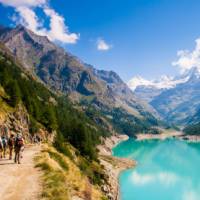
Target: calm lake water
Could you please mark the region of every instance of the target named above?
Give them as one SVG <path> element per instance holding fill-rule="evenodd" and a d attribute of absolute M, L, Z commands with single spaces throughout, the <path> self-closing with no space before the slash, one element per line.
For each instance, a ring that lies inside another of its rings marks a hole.
<path fill-rule="evenodd" d="M 128 170 L 122 172 L 119 178 L 121 194 L 121 200 L 200 200 L 200 143 L 189 143 L 171 139 L 163 141 L 156 140 L 148 141 L 137 141 L 130 139 L 121 143 L 113 149 L 113 155 L 119 157 L 124 157 L 137 160 L 138 164 L 136 168 Z"/>

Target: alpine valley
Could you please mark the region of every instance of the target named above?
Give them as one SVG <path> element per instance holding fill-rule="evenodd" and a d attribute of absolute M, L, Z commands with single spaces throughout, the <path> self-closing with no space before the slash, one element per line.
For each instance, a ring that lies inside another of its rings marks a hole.
<path fill-rule="evenodd" d="M 95 1 L 17 0 L 0 0 L 0 200 L 200 200 L 200 186 L 200 50 L 199 25 L 200 11 L 200 1 L 182 1 L 174 0 L 170 3 L 167 1 L 139 0 L 119 1 L 109 0 Z M 189 43 L 195 39 L 196 46 L 191 51 Z M 160 77 L 149 80 L 142 77 L 156 77 Z M 176 60 L 168 65 L 172 59 Z"/>
<path fill-rule="evenodd" d="M 85 63 L 62 48 L 53 43 L 45 36 L 39 36 L 21 25 L 19 25 L 14 28 L 0 26 L 0 100 L 1 105 L 0 110 L 0 122 L 1 126 L 5 126 L 8 131 L 16 133 L 21 132 L 27 143 L 31 143 L 33 137 L 40 137 L 43 142 L 47 141 L 41 153 L 36 159 L 36 166 L 44 171 L 42 195 L 48 199 L 55 199 L 54 194 L 57 193 L 57 199 L 110 199 L 114 200 L 119 199 L 119 194 L 118 175 L 121 170 L 134 166 L 135 162 L 129 160 L 116 158 L 111 156 L 113 146 L 128 137 L 136 137 L 137 133 L 158 133 L 166 127 L 165 123 L 161 121 L 159 115 L 152 106 L 136 96 L 115 72 L 109 71 L 99 70 L 90 65 Z M 72 175 L 76 172 L 76 176 Z"/>

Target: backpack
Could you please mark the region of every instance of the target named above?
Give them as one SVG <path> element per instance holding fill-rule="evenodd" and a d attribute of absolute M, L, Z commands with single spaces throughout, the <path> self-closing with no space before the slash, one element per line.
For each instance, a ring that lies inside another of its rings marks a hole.
<path fill-rule="evenodd" d="M 6 138 L 3 138 L 2 140 L 3 148 L 6 148 L 7 144 L 7 142 Z"/>
<path fill-rule="evenodd" d="M 9 138 L 8 143 L 9 146 L 13 146 L 14 144 L 14 138 Z"/>
<path fill-rule="evenodd" d="M 2 140 L 0 140 L 0 150 L 4 149 L 3 148 Z"/>
<path fill-rule="evenodd" d="M 16 141 L 16 146 L 20 148 L 24 145 L 24 143 L 23 138 L 17 138 Z"/>

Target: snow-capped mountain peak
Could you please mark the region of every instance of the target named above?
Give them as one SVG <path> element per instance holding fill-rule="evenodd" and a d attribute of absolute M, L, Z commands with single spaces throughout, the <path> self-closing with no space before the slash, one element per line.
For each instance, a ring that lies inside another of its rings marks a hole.
<path fill-rule="evenodd" d="M 147 80 L 143 78 L 140 76 L 137 76 L 133 77 L 130 81 L 129 80 L 127 84 L 129 87 L 130 88 L 134 91 L 137 87 L 142 85 L 143 86 L 148 86 L 152 85 L 152 81 Z"/>
<path fill-rule="evenodd" d="M 189 80 L 189 76 L 187 76 L 176 77 L 164 75 L 159 78 L 160 79 L 149 80 L 145 79 L 140 76 L 136 76 L 134 77 L 127 83 L 130 88 L 134 91 L 138 86 L 145 86 L 150 88 L 165 89 L 169 89 L 174 87 L 178 84 L 183 83 Z"/>

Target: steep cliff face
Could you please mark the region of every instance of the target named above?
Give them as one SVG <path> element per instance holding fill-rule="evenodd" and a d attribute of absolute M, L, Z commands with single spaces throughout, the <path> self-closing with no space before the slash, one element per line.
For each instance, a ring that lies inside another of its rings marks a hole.
<path fill-rule="evenodd" d="M 29 141 L 31 140 L 31 137 L 29 133 L 29 116 L 25 108 L 22 104 L 20 104 L 15 108 L 10 107 L 6 102 L 4 99 L 7 98 L 7 95 L 4 90 L 3 87 L 0 86 L 0 135 L 3 134 L 7 134 L 8 136 L 12 133 L 16 134 L 17 133 L 22 133 L 26 140 Z"/>
<path fill-rule="evenodd" d="M 10 107 L 6 102 L 2 100 L 2 96 L 0 93 L 0 106 L 1 104 L 0 113 L 0 135 L 3 134 L 7 134 L 5 135 L 10 136 L 10 134 L 14 134 L 15 135 L 19 133 L 19 134 L 23 135 L 24 138 L 27 143 L 28 143 L 32 142 L 33 136 L 35 134 L 31 134 L 30 131 L 30 117 L 26 109 L 23 104 L 20 104 L 15 108 Z M 51 134 L 43 127 L 41 127 L 37 132 L 36 134 L 43 140 L 47 140 L 52 141 L 55 133 L 51 133 Z"/>
<path fill-rule="evenodd" d="M 82 94 L 88 95 L 94 93 L 87 87 L 90 83 L 97 84 L 96 81 L 86 69 L 85 71 L 83 64 L 76 59 L 75 57 L 64 51 L 65 50 L 56 46 L 56 45 L 49 41 L 47 37 L 42 37 L 35 34 L 29 30 L 24 27 L 19 25 L 14 29 L 5 29 L 5 31 L 1 33 L 0 39 L 5 46 L 17 57 L 24 66 L 27 69 L 34 74 L 38 75 L 43 81 L 53 89 L 57 91 L 68 92 L 77 91 Z"/>

